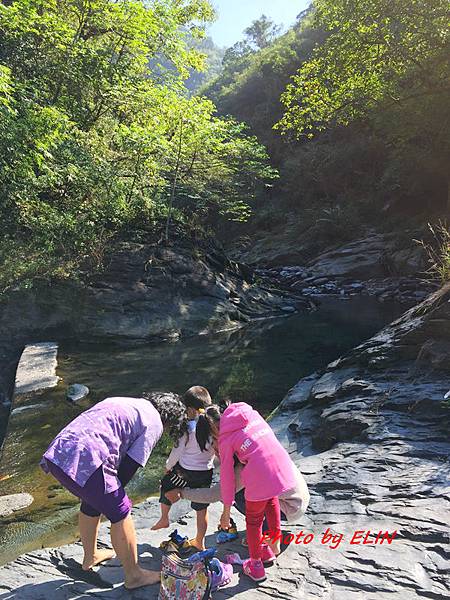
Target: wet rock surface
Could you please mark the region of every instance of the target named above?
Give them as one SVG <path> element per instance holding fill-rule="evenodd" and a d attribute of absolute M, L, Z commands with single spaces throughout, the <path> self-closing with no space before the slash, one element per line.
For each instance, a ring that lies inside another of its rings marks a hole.
<path fill-rule="evenodd" d="M 377 297 L 381 302 L 393 300 L 412 305 L 422 302 L 428 295 L 437 289 L 438 285 L 424 281 L 422 274 L 426 267 L 426 263 L 423 251 L 418 245 L 411 242 L 405 247 L 398 247 L 398 236 L 378 233 L 371 233 L 365 237 L 324 252 L 313 260 L 302 264 L 283 266 L 275 266 L 257 269 L 257 273 L 272 280 L 277 285 L 283 286 L 287 289 L 301 292 L 304 296 L 317 298 L 331 296 L 338 296 L 344 299 L 360 294 Z"/>
<path fill-rule="evenodd" d="M 82 384 L 73 384 L 68 387 L 66 395 L 66 399 L 71 402 L 75 403 L 81 401 L 89 395 L 89 389 L 86 385 Z"/>
<path fill-rule="evenodd" d="M 51 342 L 42 342 L 26 346 L 21 355 L 17 369 L 14 393 L 17 401 L 22 401 L 31 393 L 35 396 L 49 388 L 56 386 L 59 379 L 56 374 L 58 344 Z"/>
<path fill-rule="evenodd" d="M 20 494 L 15 494 L 0 496 L 0 517 L 8 516 L 24 508 L 29 506 L 34 500 L 33 495 L 26 493 L 18 493 Z"/>
<path fill-rule="evenodd" d="M 358 295 L 375 296 L 380 302 L 395 301 L 411 305 L 419 303 L 438 288 L 437 284 L 426 282 L 419 277 L 383 277 L 367 279 L 354 279 L 350 277 L 338 278 L 334 276 L 316 276 L 308 267 L 295 266 L 270 269 L 259 269 L 257 273 L 272 280 L 274 284 L 298 292 L 307 297 L 311 297 L 318 301 L 322 297 L 338 297 L 344 300 Z"/>

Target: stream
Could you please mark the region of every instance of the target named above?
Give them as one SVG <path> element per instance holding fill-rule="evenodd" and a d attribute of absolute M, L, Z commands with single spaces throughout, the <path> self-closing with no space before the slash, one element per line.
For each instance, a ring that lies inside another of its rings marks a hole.
<path fill-rule="evenodd" d="M 345 301 L 337 299 L 324 300 L 318 310 L 312 313 L 255 322 L 240 330 L 207 336 L 199 336 L 174 343 L 161 343 L 125 349 L 106 345 L 84 345 L 64 342 L 59 347 L 57 373 L 61 379 L 58 386 L 33 400 L 34 407 L 14 413 L 11 417 L 0 464 L 0 495 L 24 492 L 32 493 L 35 500 L 30 507 L 0 520 L 0 565 L 23 553 L 37 548 L 65 543 L 76 539 L 77 501 L 50 476 L 45 475 L 38 466 L 41 455 L 59 430 L 83 410 L 108 396 L 138 396 L 142 391 L 168 390 L 181 393 L 191 385 L 203 385 L 209 388 L 214 397 L 229 396 L 235 401 L 247 401 L 267 416 L 276 407 L 288 391 L 300 378 L 326 366 L 330 362 L 372 335 L 404 312 L 406 306 L 395 303 L 382 303 L 368 297 L 356 297 Z M 135 502 L 156 493 L 164 459 L 169 449 L 168 439 L 158 445 L 145 469 L 141 469 L 128 488 Z M 76 406 L 65 401 L 67 386 L 74 383 L 83 383 L 90 388 L 90 396 Z"/>

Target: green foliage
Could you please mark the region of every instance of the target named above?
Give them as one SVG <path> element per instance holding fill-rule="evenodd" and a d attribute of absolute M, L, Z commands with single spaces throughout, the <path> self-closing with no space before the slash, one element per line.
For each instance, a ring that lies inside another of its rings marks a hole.
<path fill-rule="evenodd" d="M 258 49 L 262 49 L 268 46 L 279 34 L 282 28 L 274 23 L 270 18 L 263 14 L 260 18 L 252 22 L 252 24 L 244 30 L 247 44 L 255 46 Z"/>
<path fill-rule="evenodd" d="M 428 258 L 429 268 L 427 272 L 432 280 L 437 280 L 443 284 L 450 282 L 450 227 L 448 223 L 441 221 L 435 225 L 428 224 L 429 230 L 431 234 L 431 241 L 422 240 L 418 242 L 424 249 Z"/>
<path fill-rule="evenodd" d="M 343 126 L 357 133 L 356 142 L 361 135 L 366 139 L 368 147 L 378 147 L 375 176 L 372 163 L 368 161 L 364 170 L 373 188 L 372 199 L 384 198 L 383 204 L 413 213 L 418 210 L 441 210 L 446 208 L 448 169 L 450 158 L 450 141 L 448 135 L 450 123 L 450 11 L 446 0 L 396 0 L 388 2 L 381 0 L 362 1 L 358 0 L 316 0 L 313 24 L 327 32 L 326 40 L 316 47 L 311 58 L 302 65 L 281 97 L 287 110 L 277 126 L 284 133 L 293 132 L 298 139 L 310 139 L 321 131 L 331 131 L 330 139 L 336 139 L 334 132 Z"/>
<path fill-rule="evenodd" d="M 447 0 L 370 0 L 316 0 L 315 5 L 314 23 L 330 33 L 324 43 L 317 47 L 311 59 L 301 67 L 283 96 L 287 111 L 280 125 L 286 129 L 293 129 L 300 135 L 309 135 L 332 124 L 347 124 L 366 115 L 381 102 L 403 103 L 418 97 L 440 96 L 449 92 L 449 64 L 450 60 L 449 29 L 450 12 Z"/>
<path fill-rule="evenodd" d="M 221 114 L 231 114 L 249 124 L 256 135 L 272 149 L 272 153 L 276 154 L 281 145 L 280 137 L 272 131 L 272 126 L 283 116 L 283 107 L 280 101 L 280 96 L 288 83 L 291 76 L 310 55 L 315 45 L 322 39 L 323 35 L 321 31 L 310 27 L 310 20 L 307 15 L 285 34 L 277 38 L 271 43 L 256 51 L 252 47 L 247 39 L 236 44 L 226 52 L 223 63 L 223 70 L 219 77 L 209 83 L 203 92 L 217 104 Z"/>
<path fill-rule="evenodd" d="M 280 170 L 280 179 L 271 192 L 273 219 L 259 206 L 249 226 L 255 229 L 264 226 L 258 216 L 262 210 L 272 224 L 281 212 L 297 223 L 302 242 L 315 230 L 315 241 L 325 240 L 327 226 L 336 241 L 361 234 L 365 223 L 381 227 L 410 220 L 423 222 L 448 210 L 447 203 L 450 156 L 450 80 L 449 5 L 445 0 L 316 0 L 311 11 L 302 16 L 293 28 L 260 51 L 252 51 L 247 42 L 242 42 L 219 78 L 209 84 L 205 91 L 217 104 L 221 114 L 231 114 L 246 122 L 268 148 L 271 158 Z M 334 219 L 321 218 L 328 213 L 334 214 Z"/>
<path fill-rule="evenodd" d="M 202 69 L 204 55 L 190 42 L 203 36 L 202 25 L 215 14 L 207 0 L 155 0 L 145 3 L 135 0 L 17 0 L 0 8 L 0 164 L 2 257 L 9 262 L 1 276 L 1 289 L 36 275 L 71 274 L 87 259 L 99 264 L 106 245 L 115 235 L 137 226 L 151 228 L 169 213 L 188 222 L 213 211 L 241 220 L 248 215 L 248 203 L 258 186 L 274 176 L 264 149 L 237 122 L 214 117 L 215 107 L 207 98 L 189 98 L 182 81 L 194 69 Z M 31 258 L 22 265 L 16 263 L 27 255 Z"/>

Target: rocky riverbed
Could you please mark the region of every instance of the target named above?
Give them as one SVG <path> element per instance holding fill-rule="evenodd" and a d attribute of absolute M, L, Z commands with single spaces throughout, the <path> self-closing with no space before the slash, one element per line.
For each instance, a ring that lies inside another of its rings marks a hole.
<path fill-rule="evenodd" d="M 274 285 L 315 299 L 337 296 L 344 299 L 358 295 L 374 296 L 382 302 L 393 300 L 409 305 L 420 303 L 439 287 L 434 283 L 425 281 L 423 272 L 426 268 L 426 260 L 420 247 L 401 249 L 396 248 L 396 237 L 373 233 L 366 237 L 322 253 L 313 260 L 301 265 L 271 266 L 266 268 L 257 268 L 256 273 L 265 279 L 272 281 Z"/>
<path fill-rule="evenodd" d="M 16 289 L 0 300 L 0 448 L 6 430 L 16 367 L 23 345 L 45 339 L 110 342 L 119 345 L 135 345 L 164 340 L 171 341 L 219 331 L 237 329 L 256 319 L 278 316 L 284 316 L 314 308 L 314 302 L 294 290 L 279 289 L 270 278 L 255 278 L 252 269 L 228 259 L 220 248 L 211 240 L 198 241 L 183 237 L 172 243 L 163 245 L 151 240 L 121 242 L 115 245 L 104 259 L 104 270 L 94 275 L 81 274 L 78 280 L 36 281 L 32 289 Z"/>
<path fill-rule="evenodd" d="M 331 365 L 324 371 L 301 380 L 290 392 L 272 418 L 271 424 L 304 474 L 311 491 L 311 504 L 306 516 L 288 528 L 293 534 L 310 533 L 314 535 L 309 544 L 292 543 L 285 548 L 276 565 L 268 570 L 268 580 L 256 587 L 236 572 L 232 583 L 214 597 L 288 598 L 341 600 L 411 600 L 420 598 L 447 599 L 450 580 L 450 463 L 450 410 L 442 401 L 450 386 L 450 289 L 448 285 L 374 337 Z M 0 569 L 0 600 L 53 598 L 57 600 L 81 598 L 157 598 L 156 588 L 128 594 L 120 584 L 121 571 L 115 560 L 101 567 L 94 573 L 84 574 L 76 567 L 82 551 L 78 544 L 29 553 Z M 148 566 L 157 567 L 160 560 L 158 545 L 165 534 L 148 530 L 157 512 L 156 500 L 152 499 L 135 508 L 142 561 Z M 193 534 L 194 516 L 178 505 L 176 518 L 183 517 L 177 526 L 183 533 Z M 211 508 L 211 526 L 217 523 L 220 505 Z M 243 551 L 236 542 L 221 549 L 221 554 L 233 550 Z M 322 536 L 328 529 L 336 538 L 322 544 Z M 108 544 L 107 525 L 102 526 L 101 540 Z M 243 519 L 238 517 L 238 526 L 243 530 Z M 211 533 L 207 543 L 215 543 Z"/>
<path fill-rule="evenodd" d="M 274 284 L 297 292 L 301 292 L 304 296 L 319 300 L 324 297 L 338 297 L 344 299 L 360 295 L 373 296 L 382 302 L 394 300 L 407 305 L 415 304 L 424 300 L 431 293 L 438 288 L 435 284 L 424 281 L 417 277 L 393 277 L 375 278 L 366 280 L 343 277 L 339 278 L 333 275 L 317 276 L 308 267 L 296 266 L 289 266 L 270 269 L 259 269 L 256 273 L 272 280 Z"/>

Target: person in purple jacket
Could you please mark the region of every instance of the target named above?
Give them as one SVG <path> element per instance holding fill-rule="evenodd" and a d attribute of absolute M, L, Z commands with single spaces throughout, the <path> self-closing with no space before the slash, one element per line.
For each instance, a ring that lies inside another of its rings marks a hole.
<path fill-rule="evenodd" d="M 150 393 L 141 398 L 114 397 L 106 399 L 79 415 L 56 436 L 44 454 L 40 464 L 44 471 L 51 474 L 66 488 L 81 500 L 79 519 L 80 536 L 84 551 L 83 570 L 89 570 L 96 565 L 117 555 L 121 562 L 125 573 L 125 587 L 130 590 L 156 583 L 160 580 L 160 572 L 142 569 L 138 564 L 136 533 L 130 513 L 132 505 L 124 489 L 139 468 L 144 466 L 165 429 L 173 439 L 178 439 L 186 416 L 185 407 L 177 395 L 169 393 Z M 111 521 L 111 540 L 114 551 L 97 549 L 97 538 L 101 514 Z"/>

